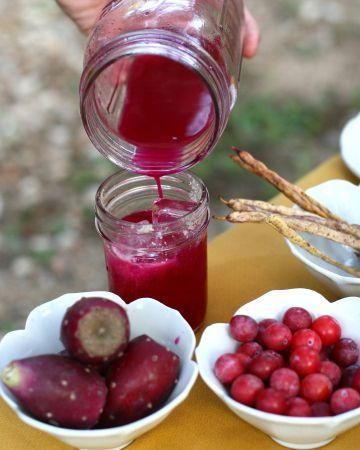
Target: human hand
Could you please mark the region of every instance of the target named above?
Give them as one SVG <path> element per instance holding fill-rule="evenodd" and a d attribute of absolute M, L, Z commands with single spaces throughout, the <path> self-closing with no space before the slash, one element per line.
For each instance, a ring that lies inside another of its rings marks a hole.
<path fill-rule="evenodd" d="M 86 34 L 89 33 L 92 28 L 95 24 L 98 17 L 100 13 L 104 7 L 108 2 L 108 0 L 55 0 L 58 4 L 63 10 L 75 23 L 82 32 Z"/>
<path fill-rule="evenodd" d="M 94 25 L 102 9 L 108 2 L 108 0 L 56 0 L 59 5 L 64 11 L 77 25 L 82 32 L 88 33 Z M 260 31 L 257 22 L 247 8 L 245 6 L 245 36 L 243 52 L 244 57 L 251 58 L 256 55 L 260 40 Z"/>
<path fill-rule="evenodd" d="M 256 55 L 260 42 L 260 30 L 258 24 L 253 16 L 250 12 L 246 6 L 245 9 L 245 32 L 243 52 L 243 56 L 247 58 L 251 58 Z"/>

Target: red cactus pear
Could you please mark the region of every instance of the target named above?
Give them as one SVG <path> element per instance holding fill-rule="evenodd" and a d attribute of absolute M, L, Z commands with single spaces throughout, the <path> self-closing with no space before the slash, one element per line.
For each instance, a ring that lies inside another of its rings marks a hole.
<path fill-rule="evenodd" d="M 62 427 L 77 429 L 89 429 L 97 423 L 104 407 L 107 393 L 107 388 L 105 382 L 96 371 L 82 365 L 69 358 L 57 355 L 41 355 L 11 362 L 2 372 L 1 379 L 6 386 L 28 412 L 41 421 Z"/>
<path fill-rule="evenodd" d="M 106 377 L 107 372 L 111 364 L 111 362 L 105 362 L 107 363 L 99 364 L 94 364 L 94 365 L 87 363 L 80 363 L 85 366 L 83 367 L 88 367 L 97 371 L 102 377 Z M 67 357 L 77 362 L 81 362 L 75 358 L 65 349 L 56 354 L 62 356 Z"/>
<path fill-rule="evenodd" d="M 113 364 L 106 379 L 109 391 L 107 400 L 101 420 L 100 425 L 107 427 L 122 425 L 139 419 L 148 415 L 156 410 L 169 396 L 176 382 L 180 366 L 180 361 L 178 356 L 165 347 L 159 344 L 147 336 L 143 335 L 136 338 L 130 342 L 124 356 Z"/>
<path fill-rule="evenodd" d="M 126 311 L 118 304 L 108 299 L 93 297 L 88 297 L 80 300 L 67 310 L 62 322 L 61 329 L 61 339 L 65 347 L 72 356 L 82 362 L 95 365 L 100 365 L 116 359 L 122 355 L 129 341 L 129 321 Z"/>

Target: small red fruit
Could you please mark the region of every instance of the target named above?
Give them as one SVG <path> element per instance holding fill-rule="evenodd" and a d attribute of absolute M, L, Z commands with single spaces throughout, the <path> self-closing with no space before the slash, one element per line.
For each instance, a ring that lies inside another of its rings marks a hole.
<path fill-rule="evenodd" d="M 230 335 L 236 340 L 242 342 L 248 342 L 253 341 L 256 337 L 258 333 L 258 325 L 256 321 L 252 318 L 246 315 L 234 315 L 230 321 L 229 327 Z"/>
<path fill-rule="evenodd" d="M 259 332 L 263 332 L 268 326 L 279 321 L 275 320 L 277 319 L 271 318 L 267 318 L 262 320 L 258 323 L 259 331 Z"/>
<path fill-rule="evenodd" d="M 284 324 L 288 326 L 291 331 L 294 332 L 298 330 L 306 328 L 310 328 L 312 322 L 312 318 L 309 312 L 303 308 L 299 307 L 292 307 L 287 310 L 284 315 L 282 320 Z"/>
<path fill-rule="evenodd" d="M 317 333 L 310 329 L 302 329 L 295 332 L 291 344 L 291 348 L 294 349 L 298 347 L 305 346 L 309 347 L 315 351 L 320 352 L 322 347 L 322 342 L 320 338 Z"/>
<path fill-rule="evenodd" d="M 252 358 L 253 358 L 261 353 L 262 353 L 263 349 L 261 345 L 258 342 L 254 341 L 252 342 L 248 342 L 241 344 L 238 348 L 236 352 L 241 353 L 247 355 Z"/>
<path fill-rule="evenodd" d="M 330 380 L 334 388 L 335 387 L 340 383 L 342 373 L 340 367 L 335 363 L 331 361 L 322 361 L 320 365 L 320 368 L 319 372 L 327 376 Z"/>
<path fill-rule="evenodd" d="M 291 354 L 289 360 L 289 364 L 292 369 L 296 371 L 299 376 L 304 376 L 313 373 L 318 372 L 320 367 L 320 360 L 319 353 L 315 351 L 308 347 L 305 346 L 296 348 Z"/>
<path fill-rule="evenodd" d="M 272 350 L 278 351 L 282 351 L 286 349 L 290 346 L 292 338 L 292 334 L 289 328 L 282 323 L 278 322 L 270 325 L 263 331 L 261 339 L 264 345 L 268 348 Z"/>
<path fill-rule="evenodd" d="M 319 335 L 322 341 L 323 345 L 332 345 L 336 343 L 340 339 L 341 335 L 341 328 L 339 324 L 336 319 L 329 315 L 323 315 L 314 320 L 311 328 Z"/>
<path fill-rule="evenodd" d="M 295 398 L 290 398 L 288 401 L 288 409 L 287 414 L 288 416 L 299 417 L 310 417 L 311 415 L 311 409 L 308 402 L 304 399 L 300 397 L 293 397 Z"/>
<path fill-rule="evenodd" d="M 351 339 L 347 338 L 342 338 L 335 345 L 331 354 L 332 359 L 339 365 L 343 367 L 349 366 L 357 362 L 359 355 L 359 349 L 355 341 Z"/>
<path fill-rule="evenodd" d="M 248 368 L 246 367 L 251 363 L 252 359 L 251 357 L 245 354 L 236 352 L 238 353 L 235 353 L 242 364 L 243 364 L 244 368 Z"/>
<path fill-rule="evenodd" d="M 331 397 L 330 402 L 331 411 L 335 414 L 340 414 L 354 409 L 360 407 L 360 394 L 355 390 L 351 388 L 342 388 L 337 390 L 333 393 Z"/>
<path fill-rule="evenodd" d="M 279 322 L 275 319 L 271 318 L 266 318 L 268 319 L 264 319 L 258 323 L 258 330 L 257 341 L 261 344 L 263 344 L 262 339 L 263 333 L 267 327 L 274 323 L 275 323 Z"/>
<path fill-rule="evenodd" d="M 315 373 L 307 375 L 302 381 L 301 384 L 301 396 L 311 402 L 319 402 L 327 400 L 330 396 L 332 391 L 332 384 L 328 377 L 320 373 Z"/>
<path fill-rule="evenodd" d="M 264 388 L 264 384 L 262 380 L 256 376 L 251 374 L 243 374 L 236 378 L 232 384 L 230 392 L 233 399 L 241 403 L 250 406 L 254 406 L 257 394 Z"/>
<path fill-rule="evenodd" d="M 343 370 L 341 379 L 340 384 L 341 387 L 351 387 L 354 375 L 360 367 L 360 365 L 358 364 L 354 364 L 350 366 L 349 366 L 344 369 Z"/>
<path fill-rule="evenodd" d="M 275 390 L 271 388 L 267 388 L 269 389 L 264 389 L 258 393 L 256 400 L 256 408 L 259 410 L 275 414 L 279 414 L 283 415 L 286 414 L 287 408 L 287 403 L 285 395 L 281 392 Z"/>
<path fill-rule="evenodd" d="M 299 377 L 296 372 L 288 368 L 281 368 L 274 371 L 271 376 L 269 384 L 271 388 L 283 392 L 287 398 L 294 397 L 298 395 L 300 388 L 300 382 Z"/>
<path fill-rule="evenodd" d="M 214 370 L 215 375 L 221 383 L 226 384 L 232 383 L 234 379 L 245 372 L 245 366 L 240 354 L 234 353 L 228 353 L 220 356 L 215 363 Z"/>
<path fill-rule="evenodd" d="M 260 379 L 265 380 L 270 377 L 271 374 L 277 369 L 283 366 L 284 362 L 283 358 L 280 354 L 275 352 L 271 350 L 267 350 L 262 353 L 253 359 L 247 369 L 249 373 L 253 374 L 259 377 Z"/>

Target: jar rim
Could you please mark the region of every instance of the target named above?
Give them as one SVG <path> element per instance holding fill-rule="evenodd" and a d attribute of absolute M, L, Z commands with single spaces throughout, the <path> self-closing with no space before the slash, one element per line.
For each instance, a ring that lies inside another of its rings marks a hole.
<path fill-rule="evenodd" d="M 104 204 L 102 197 L 105 191 L 108 190 L 110 194 L 121 181 L 131 180 L 136 181 L 145 181 L 144 186 L 148 185 L 153 187 L 156 186 L 155 179 L 146 175 L 134 173 L 130 173 L 124 170 L 121 170 L 111 175 L 102 182 L 97 191 L 95 202 L 95 217 L 97 229 L 103 238 L 108 239 L 104 227 L 119 235 L 126 234 L 137 234 L 141 229 L 141 234 L 145 235 L 158 232 L 164 235 L 170 234 L 184 229 L 184 225 L 189 221 L 198 219 L 201 223 L 201 229 L 197 229 L 196 234 L 206 228 L 210 220 L 209 201 L 209 194 L 206 186 L 201 179 L 192 173 L 186 172 L 168 175 L 161 177 L 165 183 L 172 180 L 177 179 L 182 182 L 195 182 L 199 190 L 199 197 L 196 201 L 196 207 L 191 211 L 187 212 L 182 216 L 169 223 L 156 224 L 156 227 L 152 226 L 146 231 L 143 224 L 130 222 L 121 218 L 117 217 L 109 211 Z M 203 220 L 200 219 L 204 216 Z"/>

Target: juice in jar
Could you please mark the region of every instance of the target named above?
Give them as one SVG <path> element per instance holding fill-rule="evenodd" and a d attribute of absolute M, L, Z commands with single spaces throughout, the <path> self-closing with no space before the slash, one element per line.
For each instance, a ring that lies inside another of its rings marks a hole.
<path fill-rule="evenodd" d="M 131 257 L 112 244 L 105 247 L 105 255 L 109 284 L 109 290 L 121 296 L 127 303 L 139 298 L 148 297 L 156 299 L 168 306 L 178 310 L 194 329 L 198 328 L 205 315 L 207 299 L 207 234 L 205 230 L 190 242 L 176 248 L 176 237 L 174 237 L 174 250 L 170 250 L 160 255 Z M 123 220 L 135 223 L 147 221 L 151 218 L 151 211 L 142 211 L 123 218 Z M 171 244 L 168 238 L 167 245 Z M 158 245 L 162 244 L 161 239 Z"/>
<path fill-rule="evenodd" d="M 194 329 L 200 326 L 205 316 L 207 300 L 207 228 L 209 220 L 208 195 L 206 188 L 198 178 L 187 173 L 163 177 L 161 182 L 165 197 L 159 200 L 156 182 L 152 177 L 121 172 L 108 178 L 100 187 L 97 195 L 96 214 L 96 222 L 98 230 L 104 241 L 105 258 L 110 290 L 120 296 L 124 301 L 129 302 L 142 297 L 151 297 L 179 311 Z"/>

